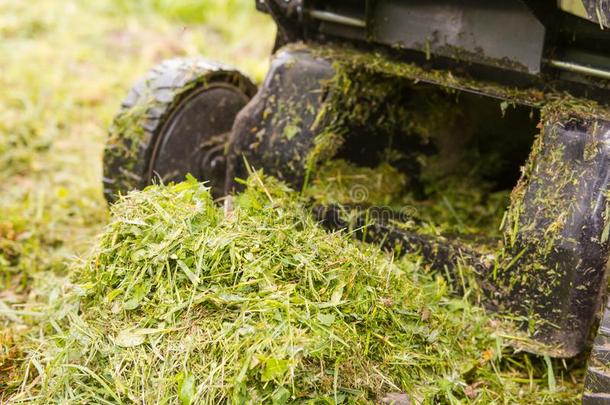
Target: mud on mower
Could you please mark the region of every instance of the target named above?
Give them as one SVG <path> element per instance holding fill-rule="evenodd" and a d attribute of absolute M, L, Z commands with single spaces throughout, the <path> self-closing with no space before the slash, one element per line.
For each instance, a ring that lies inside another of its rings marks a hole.
<path fill-rule="evenodd" d="M 534 343 L 528 350 L 557 357 L 573 357 L 585 349 L 601 317 L 589 360 L 583 399 L 584 404 L 610 403 L 610 304 L 605 305 L 610 223 L 610 5 L 607 1 L 431 0 L 257 0 L 255 6 L 275 19 L 278 34 L 269 72 L 260 89 L 236 69 L 199 58 L 168 60 L 155 68 L 131 90 L 113 124 L 104 157 L 104 194 L 110 202 L 132 189 L 140 189 L 155 181 L 181 181 L 188 172 L 210 184 L 217 198 L 239 189 L 235 179 L 248 177 L 248 165 L 280 178 L 297 189 L 304 186 L 318 166 L 329 159 L 342 158 L 358 165 L 374 167 L 390 149 L 394 151 L 391 164 L 409 176 L 411 192 L 420 193 L 425 179 L 421 156 L 441 156 L 444 163 L 434 167 L 437 178 L 487 161 L 484 157 L 493 155 L 498 163 L 486 168 L 486 175 L 498 189 L 513 189 L 499 240 L 473 243 L 457 236 L 435 237 L 395 225 L 395 221 L 379 220 L 367 226 L 360 236 L 398 252 L 420 252 L 434 269 L 451 269 L 465 263 L 473 267 L 488 310 L 514 315 Z M 313 210 L 323 224 L 334 229 L 348 226 L 336 206 L 316 206 Z"/>

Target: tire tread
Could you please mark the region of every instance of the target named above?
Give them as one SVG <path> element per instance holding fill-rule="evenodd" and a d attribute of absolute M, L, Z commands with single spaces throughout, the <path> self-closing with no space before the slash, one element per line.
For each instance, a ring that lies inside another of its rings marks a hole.
<path fill-rule="evenodd" d="M 144 78 L 138 81 L 129 91 L 111 125 L 104 154 L 104 170 L 103 177 L 104 195 L 107 201 L 112 203 L 120 196 L 133 189 L 141 189 L 148 185 L 148 174 L 149 161 L 158 134 L 163 127 L 165 118 L 169 116 L 177 104 L 192 91 L 218 82 L 225 82 L 238 86 L 247 96 L 252 97 L 256 91 L 256 86 L 245 76 L 231 67 L 196 57 L 197 58 L 180 58 L 167 60 L 151 69 Z"/>

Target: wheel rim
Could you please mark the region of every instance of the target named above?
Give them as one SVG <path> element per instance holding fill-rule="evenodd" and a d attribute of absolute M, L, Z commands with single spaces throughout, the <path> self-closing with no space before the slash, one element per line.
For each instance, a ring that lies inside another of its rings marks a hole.
<path fill-rule="evenodd" d="M 249 102 L 249 97 L 235 87 L 224 83 L 218 83 L 192 93 L 185 99 L 179 102 L 158 134 L 149 164 L 148 179 L 149 184 L 157 179 L 165 183 L 182 181 L 188 172 L 199 180 L 208 182 L 215 197 L 221 196 L 224 192 L 224 185 L 226 176 L 225 145 L 237 113 Z"/>

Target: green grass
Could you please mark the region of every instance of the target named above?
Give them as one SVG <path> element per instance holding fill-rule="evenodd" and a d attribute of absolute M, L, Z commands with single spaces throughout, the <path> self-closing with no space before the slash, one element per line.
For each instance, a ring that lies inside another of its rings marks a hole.
<path fill-rule="evenodd" d="M 192 179 L 174 186 L 153 186 L 142 192 L 134 192 L 113 207 L 113 217 L 91 253 L 71 266 L 72 277 L 61 286 L 51 284 L 47 305 L 12 311 L 13 325 L 36 317 L 33 333 L 18 334 L 20 342 L 5 345 L 21 352 L 5 390 L 9 400 L 43 403 L 270 403 L 377 403 L 391 393 L 405 395 L 418 403 L 563 403 L 573 400 L 575 385 L 566 380 L 562 368 L 538 358 L 513 354 L 497 323 L 465 298 L 455 298 L 444 279 L 424 270 L 417 256 L 394 260 L 373 246 L 353 243 L 346 234 L 325 232 L 308 213 L 298 194 L 276 182 L 256 174 L 249 179 L 247 190 L 234 198 L 231 211 L 215 205 L 206 187 Z"/>
<path fill-rule="evenodd" d="M 22 284 L 34 273 L 51 268 L 64 268 L 65 257 L 85 249 L 107 218 L 106 207 L 101 195 L 101 157 L 107 127 L 130 86 L 149 69 L 163 59 L 178 56 L 202 55 L 236 65 L 259 81 L 264 75 L 275 29 L 267 17 L 253 12 L 251 1 L 155 2 L 113 2 L 40 0 L 34 5 L 17 0 L 0 2 L 0 63 L 2 67 L 0 105 L 0 204 L 0 279 L 1 285 Z M 216 24 L 199 24 L 207 20 L 197 10 L 216 15 Z M 236 19 L 229 18 L 235 11 Z M 184 19 L 191 14 L 194 19 Z"/>
<path fill-rule="evenodd" d="M 8 312 L 46 301 L 54 283 L 60 286 L 69 271 L 69 263 L 75 257 L 91 249 L 94 238 L 108 220 L 107 207 L 101 194 L 101 157 L 108 127 L 122 100 L 135 81 L 161 60 L 171 57 L 201 55 L 237 66 L 259 82 L 265 73 L 274 37 L 274 26 L 267 17 L 253 11 L 253 1 L 156 2 L 39 0 L 34 3 L 17 0 L 0 1 L 0 162 L 0 331 L 0 399 L 7 373 L 12 372 L 10 358 L 18 354 L 5 346 L 16 338 L 9 335 L 9 328 L 27 329 L 36 319 L 16 320 Z"/>

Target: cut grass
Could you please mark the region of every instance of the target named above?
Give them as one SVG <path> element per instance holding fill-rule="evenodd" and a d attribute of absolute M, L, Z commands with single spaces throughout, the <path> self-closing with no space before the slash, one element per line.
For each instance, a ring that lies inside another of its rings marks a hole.
<path fill-rule="evenodd" d="M 497 324 L 465 299 L 453 297 L 444 279 L 424 271 L 416 256 L 394 261 L 372 246 L 352 243 L 345 234 L 329 233 L 318 226 L 303 206 L 298 195 L 278 183 L 253 174 L 244 193 L 234 198 L 233 210 L 227 212 L 215 205 L 206 187 L 193 180 L 169 187 L 153 186 L 142 192 L 134 192 L 113 207 L 114 216 L 93 252 L 83 262 L 73 265 L 71 282 L 49 303 L 39 327 L 18 347 L 27 353 L 20 370 L 26 370 L 24 382 L 17 380 L 8 391 L 12 401 L 88 403 L 176 403 L 377 403 L 389 394 L 405 394 L 416 403 L 450 403 L 476 402 L 564 403 L 576 397 L 571 385 L 557 370 L 551 385 L 542 360 L 523 355 L 506 359 L 507 343 L 495 330 Z"/>
<path fill-rule="evenodd" d="M 321 204 L 362 205 L 369 205 L 391 209 L 419 222 L 418 231 L 434 235 L 448 234 L 471 235 L 500 238 L 500 225 L 503 213 L 509 203 L 510 192 L 506 190 L 502 191 L 490 192 L 488 184 L 475 176 L 449 176 L 426 185 L 426 199 L 415 198 L 409 187 L 409 178 L 389 163 L 384 162 L 373 168 L 356 165 L 341 159 L 327 161 L 315 171 L 308 188 L 304 190 L 304 194 Z"/>

